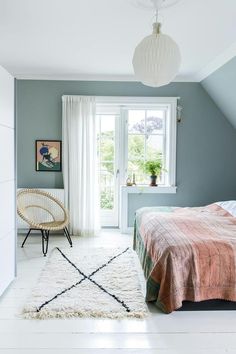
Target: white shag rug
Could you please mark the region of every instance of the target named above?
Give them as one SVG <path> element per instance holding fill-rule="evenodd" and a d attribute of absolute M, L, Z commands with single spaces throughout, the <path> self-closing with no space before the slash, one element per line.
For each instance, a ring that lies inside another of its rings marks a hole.
<path fill-rule="evenodd" d="M 56 317 L 60 318 L 75 317 L 94 317 L 117 318 L 133 317 L 140 318 L 147 316 L 148 310 L 142 293 L 136 265 L 137 260 L 137 256 L 134 251 L 129 248 L 110 249 L 106 248 L 94 248 L 83 250 L 78 248 L 74 249 L 66 249 L 55 248 L 52 252 L 46 265 L 41 274 L 36 287 L 33 290 L 31 296 L 23 310 L 23 314 L 25 318 L 39 318 L 43 319 Z"/>

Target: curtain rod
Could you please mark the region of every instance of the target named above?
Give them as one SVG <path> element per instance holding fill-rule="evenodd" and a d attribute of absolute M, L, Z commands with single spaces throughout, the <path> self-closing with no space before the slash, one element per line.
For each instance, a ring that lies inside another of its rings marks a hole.
<path fill-rule="evenodd" d="M 147 100 L 164 99 L 164 100 L 171 99 L 176 99 L 178 100 L 182 98 L 178 96 L 108 96 L 90 95 L 81 95 L 77 94 L 79 95 L 62 95 L 62 99 L 65 97 L 79 97 L 77 96 L 86 97 L 94 97 L 99 100 L 108 100 L 108 101 L 113 99 L 118 101 L 120 99 L 129 100 L 133 100 L 142 99 Z"/>

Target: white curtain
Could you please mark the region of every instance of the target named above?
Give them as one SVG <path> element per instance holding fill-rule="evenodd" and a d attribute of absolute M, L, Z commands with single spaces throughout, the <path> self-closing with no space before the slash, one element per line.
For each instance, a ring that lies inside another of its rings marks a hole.
<path fill-rule="evenodd" d="M 69 211 L 70 215 L 70 230 L 73 235 L 95 235 L 99 228 L 100 213 L 99 202 L 99 188 L 97 172 L 97 157 L 96 120 L 96 108 L 95 97 L 83 96 L 63 96 L 62 99 L 63 110 L 62 119 L 63 159 L 63 174 L 65 194 L 65 204 Z"/>

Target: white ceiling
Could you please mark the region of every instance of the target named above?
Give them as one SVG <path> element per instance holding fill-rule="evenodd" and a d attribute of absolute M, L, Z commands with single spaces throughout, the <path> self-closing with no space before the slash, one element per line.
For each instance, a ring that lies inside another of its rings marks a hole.
<path fill-rule="evenodd" d="M 143 37 L 151 33 L 151 27 L 154 15 L 152 11 L 133 6 L 134 0 L 13 0 L 0 0 L 0 62 L 7 70 L 18 78 L 87 79 L 111 79 L 124 80 L 133 79 L 132 58 L 134 48 Z M 163 25 L 163 32 L 173 37 L 180 47 L 182 55 L 182 63 L 180 74 L 177 79 L 181 81 L 198 81 L 236 54 L 236 0 L 181 0 L 176 6 L 164 10 L 161 14 Z"/>

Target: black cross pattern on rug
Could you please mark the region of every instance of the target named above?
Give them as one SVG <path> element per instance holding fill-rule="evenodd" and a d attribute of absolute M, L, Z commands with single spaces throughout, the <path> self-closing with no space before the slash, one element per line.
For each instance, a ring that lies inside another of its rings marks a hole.
<path fill-rule="evenodd" d="M 127 304 L 116 296 L 117 295 L 113 294 L 105 289 L 102 285 L 98 284 L 92 277 L 94 275 L 98 272 L 105 267 L 106 267 L 113 261 L 117 258 L 125 253 L 129 250 L 129 247 L 127 248 L 123 251 L 116 255 L 112 257 L 105 263 L 92 272 L 91 274 L 87 275 L 78 268 L 57 246 L 57 249 L 60 253 L 67 261 L 70 264 L 83 276 L 83 278 L 77 282 L 66 288 L 59 293 L 58 293 L 53 297 L 50 299 L 46 301 L 37 308 L 37 312 L 40 312 L 44 306 L 45 307 L 48 304 L 62 295 L 76 287 L 78 287 L 84 281 L 87 279 L 95 285 L 104 292 L 110 296 L 118 302 L 121 306 L 125 308 L 126 312 L 130 312 L 131 311 Z"/>

